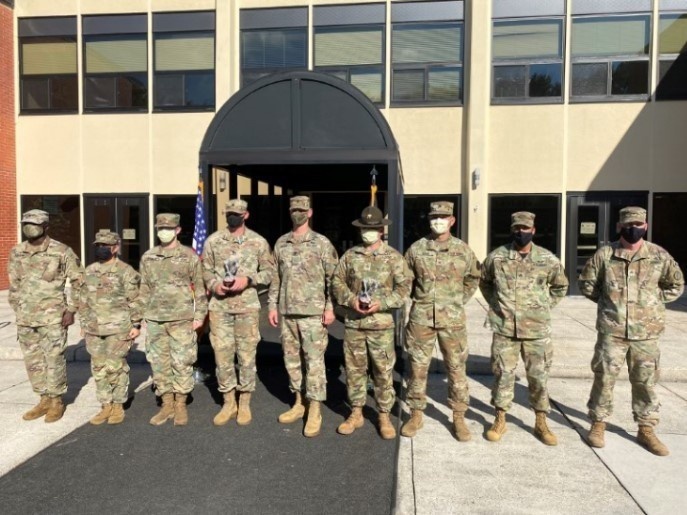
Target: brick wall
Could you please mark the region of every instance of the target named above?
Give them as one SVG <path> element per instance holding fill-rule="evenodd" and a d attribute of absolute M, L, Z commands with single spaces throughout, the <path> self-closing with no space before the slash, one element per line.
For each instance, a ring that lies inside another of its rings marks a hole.
<path fill-rule="evenodd" d="M 11 247 L 17 243 L 16 168 L 15 139 L 14 86 L 14 53 L 13 10 L 8 6 L 0 2 L 0 289 L 8 289 L 8 280 L 6 272 L 8 255 Z"/>

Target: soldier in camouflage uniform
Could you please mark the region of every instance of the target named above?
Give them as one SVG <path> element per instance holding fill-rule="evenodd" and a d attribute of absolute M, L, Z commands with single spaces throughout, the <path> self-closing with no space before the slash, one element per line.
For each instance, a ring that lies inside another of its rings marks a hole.
<path fill-rule="evenodd" d="M 269 322 L 273 327 L 277 327 L 280 313 L 282 317 L 281 334 L 285 365 L 290 378 L 290 390 L 295 393 L 295 402 L 289 410 L 279 416 L 279 423 L 291 423 L 304 417 L 305 411 L 302 394 L 308 399 L 308 413 L 304 433 L 305 437 L 314 437 L 320 433 L 322 419 L 320 403 L 326 401 L 326 376 L 324 356 L 328 343 L 327 327 L 335 320 L 331 295 L 331 278 L 338 261 L 336 250 L 327 238 L 311 230 L 308 220 L 313 216 L 308 196 L 297 196 L 290 199 L 290 214 L 294 229 L 278 239 L 274 249 L 274 258 L 277 269 L 269 288 Z M 303 379 L 304 372 L 306 377 L 305 385 Z"/>
<path fill-rule="evenodd" d="M 338 303 L 347 308 L 345 319 L 344 350 L 348 398 L 352 407 L 352 413 L 337 429 L 340 434 L 349 435 L 364 424 L 362 409 L 366 401 L 367 386 L 368 352 L 371 359 L 376 401 L 379 412 L 379 430 L 383 439 L 394 439 L 396 433 L 389 416 L 395 400 L 392 375 L 395 362 L 393 309 L 403 307 L 409 295 L 412 283 L 412 275 L 402 255 L 383 241 L 384 226 L 389 224 L 377 207 L 369 206 L 362 211 L 360 218 L 352 223 L 360 229 L 363 243 L 348 250 L 342 257 L 335 271 L 332 282 L 333 292 Z"/>
<path fill-rule="evenodd" d="M 136 300 L 138 296 L 140 276 L 131 266 L 118 259 L 120 239 L 117 233 L 106 230 L 99 230 L 94 241 L 96 262 L 86 268 L 80 294 L 79 316 L 82 332 L 85 336 L 86 347 L 91 357 L 91 371 L 96 384 L 96 396 L 102 407 L 101 411 L 89 420 L 93 425 L 122 423 L 124 419 L 123 405 L 128 398 L 129 376 L 129 368 L 126 358 L 133 342 L 140 332 L 141 318 Z"/>
<path fill-rule="evenodd" d="M 511 215 L 512 243 L 498 248 L 489 254 L 482 267 L 480 289 L 489 306 L 488 321 L 493 331 L 491 364 L 495 379 L 492 391 L 492 403 L 496 409 L 496 420 L 486 434 L 488 440 L 497 442 L 506 431 L 506 412 L 510 408 L 514 395 L 515 371 L 520 353 L 525 364 L 529 393 L 529 401 L 536 414 L 534 433 L 545 445 L 557 445 L 557 439 L 547 426 L 546 417 L 550 410 L 547 382 L 553 354 L 550 311 L 567 294 L 568 282 L 563 267 L 557 257 L 547 250 L 532 243 L 532 238 L 536 231 L 534 224 L 535 214 L 527 212 L 516 212 Z"/>
<path fill-rule="evenodd" d="M 479 263 L 474 253 L 466 243 L 451 235 L 450 230 L 456 221 L 453 215 L 454 203 L 443 201 L 430 203 L 429 221 L 432 232 L 414 243 L 406 253 L 405 258 L 414 276 L 412 300 L 409 322 L 406 328 L 406 341 L 411 367 L 407 398 L 408 405 L 411 409 L 411 417 L 401 429 L 401 434 L 412 438 L 423 425 L 422 417 L 426 404 L 427 374 L 432 356 L 435 342 L 437 338 L 448 374 L 448 403 L 453 412 L 453 426 L 455 434 L 459 441 L 469 441 L 471 436 L 463 418 L 468 408 L 469 394 L 466 373 L 466 363 L 468 351 L 465 314 L 463 307 L 477 290 L 480 276 Z"/>
<path fill-rule="evenodd" d="M 180 231 L 180 215 L 172 213 L 161 213 L 156 216 L 156 229 L 160 244 L 146 252 L 142 257 L 140 265 L 141 281 L 139 300 L 141 311 L 147 327 L 146 356 L 151 365 L 157 395 L 162 398 L 162 408 L 149 422 L 153 425 L 161 425 L 173 418 L 175 427 L 188 424 L 187 398 L 194 386 L 193 365 L 197 357 L 197 330 L 202 327 L 207 311 L 207 299 L 203 282 L 201 265 L 198 257 L 192 249 L 181 244 L 176 238 Z"/>
<path fill-rule="evenodd" d="M 268 243 L 263 237 L 245 226 L 245 222 L 249 217 L 246 201 L 234 199 L 226 203 L 225 210 L 228 227 L 214 233 L 206 240 L 203 253 L 203 275 L 206 287 L 212 294 L 210 302 L 210 336 L 217 366 L 216 371 L 219 389 L 224 398 L 223 406 L 212 422 L 218 426 L 226 424 L 235 416 L 239 425 L 246 425 L 251 422 L 250 399 L 256 385 L 256 350 L 260 340 L 259 327 L 260 303 L 257 292 L 258 285 L 269 285 L 274 273 L 274 264 Z M 234 362 L 238 356 L 238 382 Z M 239 406 L 237 407 L 235 390 L 239 390 Z"/>
<path fill-rule="evenodd" d="M 35 209 L 24 213 L 21 220 L 23 233 L 27 240 L 13 247 L 10 253 L 8 268 L 10 286 L 9 291 L 9 303 L 16 315 L 18 340 L 23 353 L 26 367 L 34 392 L 40 395 L 40 402 L 22 416 L 24 420 L 32 420 L 45 416 L 45 422 L 54 422 L 60 419 L 65 411 L 62 396 L 67 390 L 66 360 L 64 356 L 67 340 L 67 328 L 74 323 L 74 314 L 78 307 L 78 297 L 82 279 L 83 270 L 76 255 L 69 247 L 48 237 L 49 214 L 44 211 Z M 65 287 L 68 279 L 70 283 L 70 291 Z"/>
<path fill-rule="evenodd" d="M 587 262 L 579 278 L 579 286 L 581 293 L 598 305 L 597 324 L 598 337 L 591 365 L 594 373 L 594 381 L 587 406 L 592 423 L 588 438 L 590 446 L 604 447 L 605 420 L 613 413 L 613 390 L 617 376 L 626 359 L 632 388 L 632 408 L 634 419 L 638 424 L 637 442 L 656 455 L 665 456 L 669 454 L 667 447 L 657 438 L 653 429 L 659 422 L 659 402 L 654 388 L 658 378 L 660 353 L 658 339 L 665 329 L 665 303 L 676 300 L 684 291 L 684 277 L 677 263 L 664 249 L 643 239 L 647 229 L 646 211 L 639 207 L 627 207 L 620 210 L 618 229 L 620 233 L 619 241 L 601 247 Z"/>

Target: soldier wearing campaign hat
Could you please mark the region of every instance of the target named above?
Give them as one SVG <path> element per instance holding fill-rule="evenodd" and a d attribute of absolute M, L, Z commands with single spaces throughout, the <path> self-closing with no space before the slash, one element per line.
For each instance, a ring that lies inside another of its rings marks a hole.
<path fill-rule="evenodd" d="M 281 337 L 284 353 L 284 360 L 290 381 L 290 389 L 296 397 L 291 408 L 279 416 L 279 423 L 292 423 L 307 416 L 304 432 L 305 437 L 314 437 L 320 433 L 322 420 L 321 405 L 326 399 L 326 373 L 324 356 L 328 343 L 328 327 L 334 320 L 333 301 L 331 283 L 332 275 L 338 262 L 337 252 L 327 238 L 311 229 L 310 222 L 313 213 L 308 196 L 295 196 L 290 199 L 289 211 L 293 229 L 279 238 L 274 246 L 274 259 L 277 268 L 270 286 L 268 299 L 269 323 L 276 328 L 281 317 Z"/>
<path fill-rule="evenodd" d="M 489 306 L 488 321 L 493 332 L 491 352 L 491 362 L 494 379 L 491 402 L 496 408 L 495 422 L 485 435 L 489 441 L 499 441 L 506 431 L 506 413 L 511 406 L 514 396 L 515 371 L 520 354 L 524 360 L 530 395 L 530 405 L 536 413 L 534 435 L 546 445 L 557 445 L 557 437 L 548 427 L 546 420 L 550 407 L 547 385 L 553 354 L 553 346 L 551 338 L 551 310 L 567 294 L 568 282 L 562 265 L 554 254 L 532 242 L 535 232 L 535 214 L 523 210 L 511 214 L 511 243 L 498 248 L 488 255 L 481 269 L 480 289 Z"/>
<path fill-rule="evenodd" d="M 141 323 L 140 307 L 137 302 L 140 280 L 140 275 L 129 265 L 118 259 L 120 240 L 118 233 L 105 229 L 97 232 L 94 243 L 96 261 L 86 268 L 80 293 L 79 318 L 87 349 L 91 357 L 91 370 L 96 386 L 96 396 L 101 405 L 101 411 L 90 419 L 91 424 L 118 424 L 124 421 L 124 411 L 123 406 L 128 397 L 129 377 L 129 368 L 126 357 L 134 340 L 140 335 Z"/>
<path fill-rule="evenodd" d="M 394 439 L 396 433 L 389 416 L 395 401 L 392 374 L 395 359 L 393 310 L 404 306 L 410 292 L 412 275 L 402 255 L 383 241 L 384 227 L 390 223 L 377 206 L 367 206 L 352 224 L 360 230 L 362 244 L 349 249 L 341 258 L 334 273 L 332 285 L 337 302 L 348 309 L 345 318 L 344 347 L 347 389 L 352 413 L 338 428 L 339 434 L 348 435 L 362 427 L 364 422 L 362 410 L 367 398 L 368 354 L 371 358 L 376 401 L 379 412 L 379 432 L 383 439 Z"/>
<path fill-rule="evenodd" d="M 451 234 L 450 230 L 456 222 L 453 203 L 448 201 L 430 202 L 429 221 L 431 233 L 413 243 L 406 253 L 405 258 L 414 276 L 410 316 L 406 331 L 406 341 L 411 367 L 407 398 L 412 417 L 402 426 L 401 435 L 412 437 L 423 427 L 423 412 L 426 406 L 427 375 L 436 339 L 439 344 L 446 366 L 448 378 L 448 403 L 453 413 L 453 430 L 459 442 L 472 439 L 464 418 L 468 408 L 469 396 L 466 369 L 468 347 L 464 306 L 476 291 L 479 283 L 479 263 L 474 253 L 466 243 Z"/>
<path fill-rule="evenodd" d="M 44 210 L 33 209 L 24 213 L 21 219 L 22 232 L 26 240 L 12 248 L 9 258 L 8 269 L 10 285 L 9 292 L 9 302 L 16 315 L 18 340 L 23 353 L 27 372 L 34 391 L 40 398 L 39 403 L 23 415 L 24 420 L 32 420 L 45 416 L 45 422 L 55 422 L 61 418 L 65 409 L 61 398 L 67 389 L 66 361 L 64 356 L 67 340 L 67 328 L 74 323 L 74 314 L 77 310 L 79 294 L 83 273 L 79 260 L 72 249 L 48 236 L 49 214 Z"/>
<path fill-rule="evenodd" d="M 206 289 L 211 293 L 211 299 L 209 304 L 210 338 L 215 356 L 218 387 L 224 399 L 223 406 L 212 422 L 218 426 L 225 425 L 235 416 L 239 425 L 248 425 L 253 420 L 249 402 L 256 385 L 256 350 L 260 340 L 259 323 L 260 302 L 257 291 L 258 287 L 269 285 L 274 273 L 274 264 L 268 241 L 245 225 L 250 215 L 247 202 L 241 199 L 232 199 L 226 203 L 224 212 L 228 226 L 213 233 L 205 242 L 202 258 L 203 274 Z M 238 358 L 238 375 L 235 363 Z M 239 396 L 237 406 L 237 391 Z"/>
<path fill-rule="evenodd" d="M 665 304 L 678 299 L 684 290 L 684 277 L 676 261 L 660 246 L 644 240 L 647 229 L 646 209 L 630 205 L 620 210 L 617 230 L 620 236 L 619 240 L 600 248 L 586 263 L 578 282 L 581 293 L 598 305 L 596 326 L 598 333 L 592 364 L 594 380 L 587 406 L 592 423 L 588 436 L 589 445 L 603 448 L 606 422 L 613 412 L 613 390 L 618 374 L 627 358 L 632 392 L 632 408 L 634 419 L 638 425 L 637 442 L 655 455 L 664 456 L 670 453 L 653 431 L 659 422 L 659 403 L 655 387 L 658 378 L 660 357 L 658 340 L 665 327 Z"/>
<path fill-rule="evenodd" d="M 201 328 L 207 313 L 207 302 L 199 257 L 192 249 L 181 244 L 177 238 L 181 230 L 179 214 L 174 213 L 161 213 L 156 215 L 155 225 L 160 243 L 142 256 L 140 265 L 141 283 L 138 303 L 147 328 L 146 355 L 151 365 L 156 392 L 163 402 L 160 411 L 149 420 L 152 425 L 161 425 L 170 419 L 174 419 L 174 425 L 181 426 L 188 424 L 187 398 L 194 386 L 192 366 L 197 356 L 197 330 Z"/>

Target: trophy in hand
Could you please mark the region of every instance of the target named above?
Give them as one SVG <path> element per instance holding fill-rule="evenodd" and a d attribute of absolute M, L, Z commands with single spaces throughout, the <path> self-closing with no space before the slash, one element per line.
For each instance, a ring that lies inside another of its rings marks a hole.
<path fill-rule="evenodd" d="M 239 262 L 237 258 L 231 257 L 224 261 L 225 277 L 224 275 L 223 282 L 225 287 L 231 287 L 234 283 L 239 266 Z"/>
<path fill-rule="evenodd" d="M 380 285 L 378 281 L 373 279 L 363 279 L 361 291 L 359 292 L 358 297 L 359 304 L 361 309 L 365 310 L 369 309 L 372 302 L 372 296 L 379 287 Z"/>

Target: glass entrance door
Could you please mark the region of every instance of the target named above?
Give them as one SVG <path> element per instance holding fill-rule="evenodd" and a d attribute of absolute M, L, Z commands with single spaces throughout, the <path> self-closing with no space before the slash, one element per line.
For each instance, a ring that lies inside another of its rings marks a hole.
<path fill-rule="evenodd" d="M 86 248 L 86 262 L 90 265 L 94 260 L 94 249 L 92 243 L 98 230 L 103 229 L 115 230 L 121 236 L 120 258 L 137 270 L 141 256 L 150 247 L 149 230 L 148 194 L 140 195 L 118 196 L 84 195 L 85 228 Z"/>

